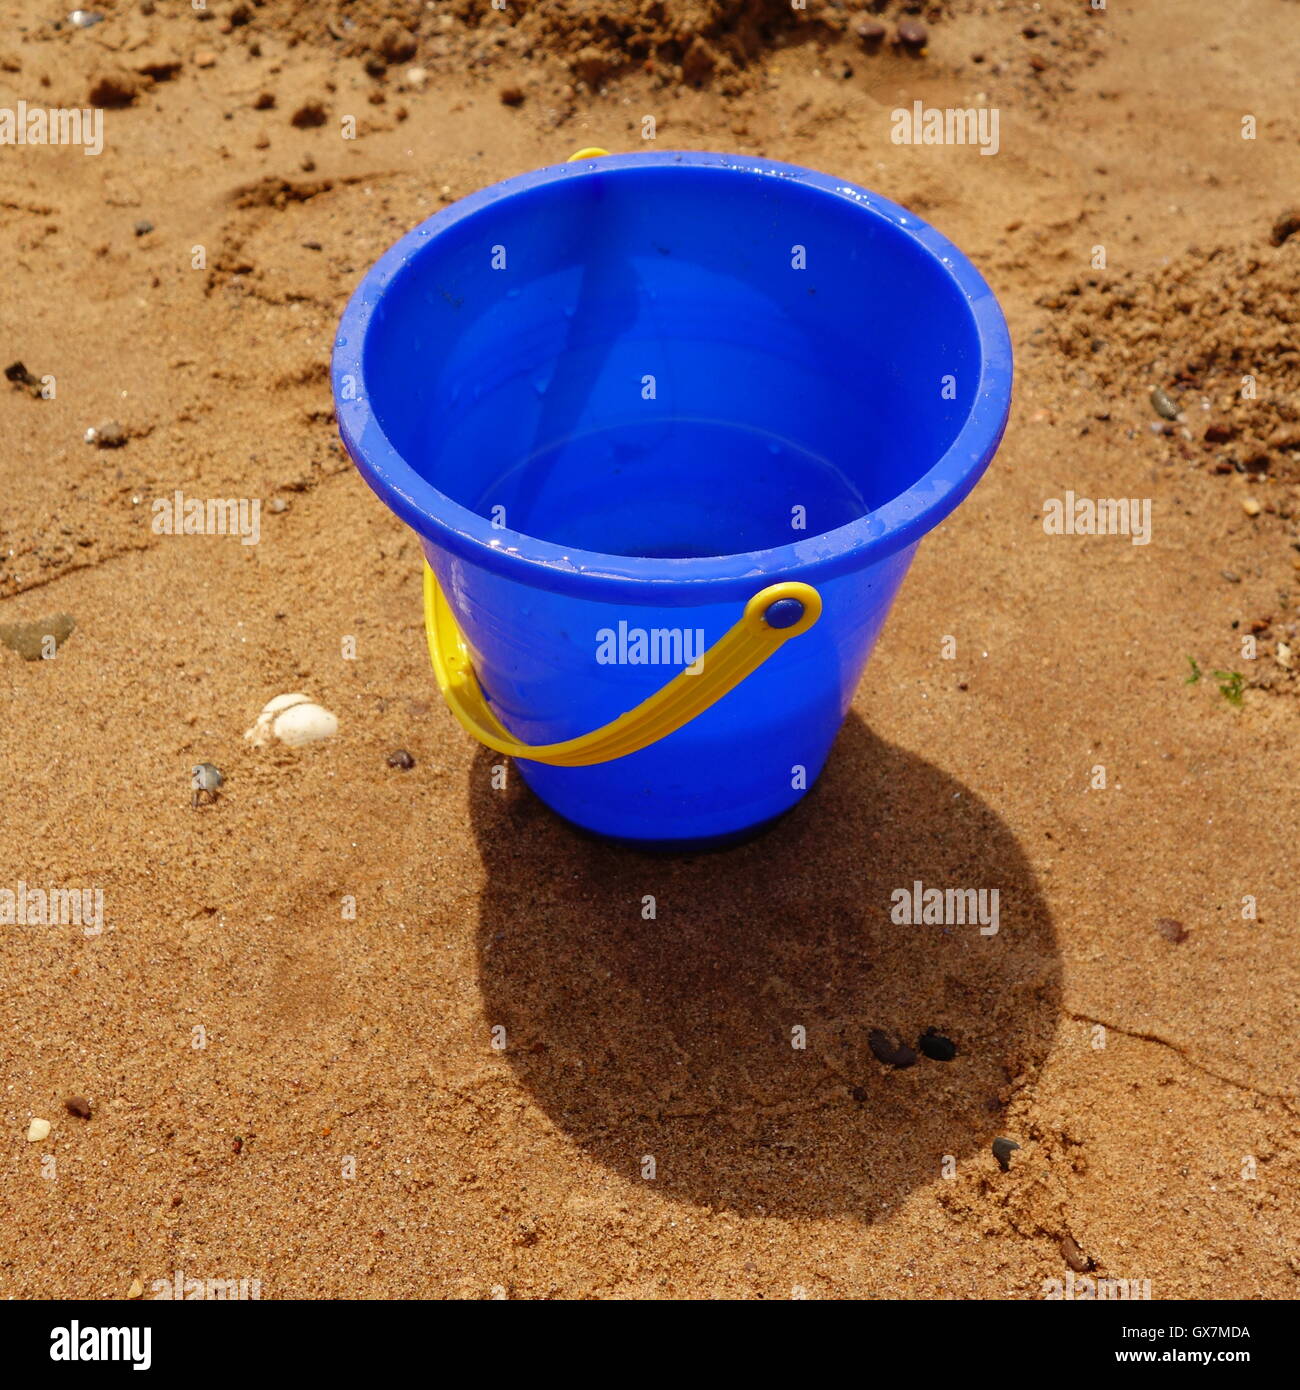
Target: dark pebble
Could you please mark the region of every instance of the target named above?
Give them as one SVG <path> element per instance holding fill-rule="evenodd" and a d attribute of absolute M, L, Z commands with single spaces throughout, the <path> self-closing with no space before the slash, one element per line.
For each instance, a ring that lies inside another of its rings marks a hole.
<path fill-rule="evenodd" d="M 896 33 L 897 42 L 903 46 L 914 49 L 920 49 L 926 45 L 928 37 L 928 32 L 925 25 L 918 20 L 901 20 L 897 26 Z"/>
<path fill-rule="evenodd" d="M 388 755 L 387 764 L 392 767 L 408 770 L 414 767 L 416 760 L 406 749 L 398 749 Z"/>
<path fill-rule="evenodd" d="M 291 124 L 297 128 L 309 128 L 323 126 L 327 118 L 327 114 L 324 105 L 318 101 L 309 101 L 300 106 L 291 116 Z"/>
<path fill-rule="evenodd" d="M 1300 207 L 1294 207 L 1286 210 L 1276 219 L 1271 230 L 1270 237 L 1271 245 L 1280 246 L 1292 235 L 1300 230 Z"/>
<path fill-rule="evenodd" d="M 4 374 L 7 380 L 16 385 L 31 387 L 39 387 L 40 382 L 26 367 L 22 361 L 15 361 L 6 368 Z"/>
<path fill-rule="evenodd" d="M 1235 572 L 1225 569 L 1220 572 L 1223 579 L 1230 583 L 1237 583 L 1241 582 L 1241 576 Z"/>
<path fill-rule="evenodd" d="M 142 219 L 134 222 L 134 234 L 138 237 L 146 235 L 154 230 L 154 224 L 146 219 Z"/>
<path fill-rule="evenodd" d="M 1204 432 L 1204 439 L 1211 443 L 1226 443 L 1234 437 L 1236 430 L 1234 426 L 1226 422 L 1214 421 L 1207 425 Z"/>
<path fill-rule="evenodd" d="M 857 37 L 865 46 L 872 47 L 882 43 L 886 35 L 886 28 L 884 24 L 877 21 L 863 21 L 855 26 L 855 33 Z"/>
<path fill-rule="evenodd" d="M 1003 1172 L 1009 1171 L 1009 1163 L 1011 1154 L 1020 1148 L 1016 1142 L 1007 1138 L 999 1137 L 994 1140 L 991 1146 L 992 1152 Z"/>
<path fill-rule="evenodd" d="M 1061 1240 L 1059 1245 L 1060 1253 L 1072 1270 L 1082 1273 L 1091 1268 L 1092 1262 L 1086 1255 L 1071 1235 L 1067 1234 Z"/>
<path fill-rule="evenodd" d="M 919 1050 L 926 1056 L 934 1060 L 946 1062 L 953 1060 L 957 1051 L 956 1044 L 930 1027 L 921 1037 L 918 1042 Z"/>
<path fill-rule="evenodd" d="M 135 101 L 139 87 L 139 80 L 132 74 L 119 70 L 112 70 L 96 77 L 92 82 L 88 96 L 89 104 L 94 107 L 117 108 L 129 106 Z"/>
<path fill-rule="evenodd" d="M 117 421 L 107 421 L 96 427 L 95 443 L 98 448 L 103 449 L 120 448 L 127 443 L 128 436 L 123 427 Z"/>
<path fill-rule="evenodd" d="M 900 1069 L 912 1066 L 917 1060 L 917 1053 L 904 1043 L 895 1040 L 882 1030 L 876 1029 L 871 1031 L 868 1037 L 869 1048 L 877 1060 L 884 1064 Z"/>
<path fill-rule="evenodd" d="M 1174 919 L 1161 917 L 1155 920 L 1155 929 L 1166 940 L 1177 945 L 1187 939 L 1189 933 L 1182 923 Z"/>
<path fill-rule="evenodd" d="M 859 1086 L 854 1086 L 850 1088 L 850 1096 L 857 1104 L 862 1104 L 866 1101 L 868 1093 L 865 1089 Z"/>
<path fill-rule="evenodd" d="M 65 1108 L 72 1114 L 84 1119 L 90 1119 L 92 1115 L 92 1108 L 89 1100 L 85 1096 L 74 1095 L 64 1099 Z"/>
<path fill-rule="evenodd" d="M 502 104 L 511 107 L 517 107 L 522 105 L 526 98 L 524 91 L 516 86 L 510 86 L 500 90 L 499 97 Z"/>

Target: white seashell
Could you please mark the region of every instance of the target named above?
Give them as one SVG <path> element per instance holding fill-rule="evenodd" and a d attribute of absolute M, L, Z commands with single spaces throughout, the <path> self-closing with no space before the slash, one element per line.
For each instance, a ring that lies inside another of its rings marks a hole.
<path fill-rule="evenodd" d="M 51 1131 L 51 1124 L 48 1120 L 40 1118 L 33 1118 L 30 1123 L 26 1137 L 29 1142 L 40 1142 L 46 1139 Z"/>
<path fill-rule="evenodd" d="M 299 746 L 333 736 L 338 731 L 338 720 L 332 713 L 312 702 L 305 694 L 298 692 L 275 697 L 263 709 L 253 727 L 245 732 L 245 737 L 258 747 L 263 747 L 276 739 L 290 746 Z"/>
<path fill-rule="evenodd" d="M 283 711 L 275 717 L 272 726 L 274 736 L 287 745 L 299 746 L 331 737 L 338 731 L 338 721 L 335 715 L 318 705 L 311 703 L 295 705 Z"/>

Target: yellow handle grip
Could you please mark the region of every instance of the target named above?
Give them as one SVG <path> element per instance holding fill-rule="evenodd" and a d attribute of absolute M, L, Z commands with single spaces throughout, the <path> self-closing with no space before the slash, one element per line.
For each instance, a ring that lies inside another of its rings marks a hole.
<path fill-rule="evenodd" d="M 636 752 L 680 729 L 732 690 L 791 638 L 806 632 L 820 617 L 822 603 L 816 588 L 789 580 L 765 587 L 748 601 L 739 620 L 699 659 L 697 675 L 685 669 L 643 702 L 607 724 L 575 739 L 532 747 L 514 738 L 492 711 L 477 680 L 462 633 L 432 570 L 426 564 L 424 578 L 425 625 L 431 659 L 438 685 L 457 720 L 471 736 L 499 753 L 555 766 L 578 767 L 608 761 Z M 802 610 L 788 626 L 772 626 L 767 617 L 777 603 L 784 605 L 780 618 L 790 617 L 797 603 Z"/>

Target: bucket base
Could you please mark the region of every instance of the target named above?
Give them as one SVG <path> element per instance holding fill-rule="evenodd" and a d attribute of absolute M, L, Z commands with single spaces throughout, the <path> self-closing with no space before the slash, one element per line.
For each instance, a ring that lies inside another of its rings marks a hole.
<path fill-rule="evenodd" d="M 636 838 L 610 835 L 590 829 L 548 807 L 552 814 L 586 838 L 652 855 L 662 856 L 717 852 L 737 847 L 762 836 L 797 809 L 793 806 L 752 826 L 730 833 L 707 837 L 674 839 L 648 838 Z"/>

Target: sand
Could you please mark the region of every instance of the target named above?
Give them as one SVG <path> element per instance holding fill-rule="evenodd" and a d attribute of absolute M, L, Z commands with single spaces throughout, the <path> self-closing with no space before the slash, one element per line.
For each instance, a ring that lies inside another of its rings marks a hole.
<path fill-rule="evenodd" d="M 74 619 L 51 661 L 0 648 L 0 886 L 102 889 L 103 925 L 1 925 L 0 1297 L 121 1298 L 175 1278 L 251 1280 L 269 1298 L 1038 1298 L 1066 1273 L 1150 1282 L 1151 1297 L 1290 1298 L 1297 1294 L 1296 893 L 1300 369 L 1293 316 L 1300 243 L 1273 230 L 1296 197 L 1298 15 L 1288 2 L 910 6 L 930 29 L 923 54 L 894 47 L 900 6 L 570 3 L 504 14 L 468 5 L 266 3 L 191 10 L 106 2 L 104 22 L 80 31 L 26 2 L 0 42 L 0 106 L 108 102 L 104 150 L 0 147 L 0 356 L 29 375 L 0 385 L 0 624 Z M 955 239 L 991 280 L 1011 322 L 1019 370 L 1011 427 L 987 479 L 921 549 L 821 783 L 775 834 L 719 855 L 656 860 L 578 836 L 468 741 L 439 702 L 422 645 L 418 547 L 361 483 L 336 441 L 326 371 L 336 317 L 362 273 L 396 237 L 451 199 L 589 144 L 636 149 L 649 112 L 661 146 L 754 152 L 835 172 L 902 202 Z M 914 882 L 1000 886 L 1001 930 L 891 924 L 890 890 Z M 892 144 L 890 111 L 915 102 L 1000 108 L 1001 150 Z M 260 539 L 155 534 L 150 505 L 175 494 L 264 499 Z M 255 749 L 242 736 L 268 698 L 301 690 L 339 716 L 338 737 L 309 747 Z M 1046 533 L 1045 505 L 1066 495 L 1151 499 L 1151 538 Z M 874 1028 L 914 1045 L 928 1027 L 958 1044 L 953 1061 L 884 1066 L 869 1047 Z M 206 761 L 225 774 L 215 803 L 192 806 L 189 770 Z M 109 449 L 82 438 L 110 421 L 125 438 Z M 1160 384 L 1182 419 L 1164 420 L 1149 401 Z M 883 22 L 886 41 L 864 46 L 853 26 Z M 999 1136 L 1018 1143 L 1004 1172 L 989 1147 Z"/>

